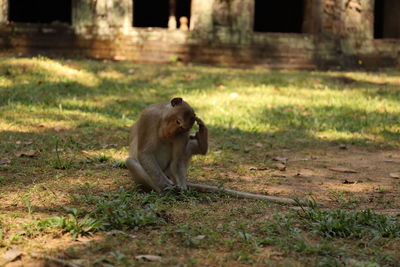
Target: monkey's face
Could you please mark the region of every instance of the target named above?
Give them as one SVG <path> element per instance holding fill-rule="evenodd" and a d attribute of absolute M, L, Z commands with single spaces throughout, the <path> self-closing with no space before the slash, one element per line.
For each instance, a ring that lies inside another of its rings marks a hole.
<path fill-rule="evenodd" d="M 193 125 L 194 124 L 196 115 L 192 107 L 187 103 L 180 98 L 174 98 L 171 102 L 172 107 L 169 111 L 169 113 L 166 119 L 166 128 L 163 136 L 167 138 L 172 138 L 181 135 L 181 134 L 189 132 Z"/>
<path fill-rule="evenodd" d="M 175 134 L 178 134 L 190 131 L 190 130 L 193 126 L 195 121 L 195 114 L 192 108 L 184 110 L 183 110 L 179 112 L 175 115 L 173 119 L 175 124 Z"/>

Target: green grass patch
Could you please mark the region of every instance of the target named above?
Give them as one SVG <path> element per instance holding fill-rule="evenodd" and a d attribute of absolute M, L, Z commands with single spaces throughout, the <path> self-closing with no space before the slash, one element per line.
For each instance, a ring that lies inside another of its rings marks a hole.
<path fill-rule="evenodd" d="M 344 151 L 372 151 L 383 153 L 389 149 L 396 151 L 400 148 L 400 80 L 398 71 L 369 72 L 309 71 L 295 71 L 252 69 L 235 69 L 196 65 L 184 66 L 173 62 L 168 65 L 136 64 L 129 62 L 108 62 L 80 59 L 66 60 L 36 57 L 32 58 L 0 58 L 0 254 L 13 247 L 57 252 L 58 246 L 49 248 L 45 242 L 62 238 L 73 246 L 77 237 L 106 236 L 94 244 L 58 250 L 67 259 L 83 259 L 85 264 L 128 266 L 140 262 L 134 257 L 140 254 L 162 255 L 161 266 L 195 265 L 348 266 L 394 266 L 398 263 L 399 227 L 396 218 L 378 214 L 364 207 L 395 210 L 399 208 L 397 183 L 387 177 L 390 172 L 396 172 L 396 152 L 376 156 L 376 166 L 387 168 L 375 173 L 361 160 L 367 155 L 358 153 L 352 158 L 357 174 L 332 173 L 327 168 L 348 163 L 331 160 Z M 180 95 L 193 106 L 210 130 L 210 149 L 207 156 L 195 157 L 188 171 L 191 182 L 198 182 L 253 192 L 299 197 L 327 195 L 335 209 L 310 209 L 292 212 L 288 207 L 256 201 L 241 200 L 222 194 L 204 194 L 194 191 L 183 192 L 168 191 L 164 194 L 145 193 L 134 187 L 124 163 L 127 153 L 129 127 L 138 117 L 142 109 L 152 103 L 166 101 Z M 289 158 L 286 171 L 278 171 L 274 160 L 276 156 Z M 121 235 L 105 235 L 114 230 L 123 231 Z M 327 154 L 332 162 L 323 161 Z M 327 178 L 315 183 L 322 176 Z M 300 186 L 293 190 L 293 183 Z"/>

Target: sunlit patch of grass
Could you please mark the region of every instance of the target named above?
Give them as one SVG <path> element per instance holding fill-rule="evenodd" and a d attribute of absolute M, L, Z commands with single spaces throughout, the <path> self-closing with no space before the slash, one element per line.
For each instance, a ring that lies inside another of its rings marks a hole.
<path fill-rule="evenodd" d="M 42 78 L 49 82 L 66 81 L 75 81 L 86 86 L 94 86 L 98 85 L 98 79 L 92 74 L 82 69 L 78 70 L 70 67 L 57 61 L 42 57 L 35 58 L 21 58 L 5 59 L 0 61 L 2 72 L 6 72 L 6 75 L 14 77 L 14 84 L 20 83 L 25 84 L 30 82 L 29 79 L 33 79 Z"/>

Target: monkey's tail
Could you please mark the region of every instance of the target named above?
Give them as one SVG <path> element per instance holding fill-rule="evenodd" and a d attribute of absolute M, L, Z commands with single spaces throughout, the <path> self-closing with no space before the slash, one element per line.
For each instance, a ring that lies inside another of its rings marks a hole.
<path fill-rule="evenodd" d="M 214 186 L 201 184 L 187 183 L 187 187 L 195 189 L 201 192 L 223 192 L 236 197 L 241 198 L 264 200 L 277 203 L 293 205 L 302 205 L 306 206 L 311 204 L 309 203 L 302 203 L 290 198 L 281 197 L 265 195 L 250 193 L 228 189 L 218 187 Z M 315 202 L 316 205 L 320 206 L 324 206 L 324 204 L 319 202 Z"/>

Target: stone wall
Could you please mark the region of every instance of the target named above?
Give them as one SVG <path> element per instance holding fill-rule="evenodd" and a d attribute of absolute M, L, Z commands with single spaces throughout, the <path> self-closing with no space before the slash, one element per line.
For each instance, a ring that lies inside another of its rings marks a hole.
<path fill-rule="evenodd" d="M 302 26 L 302 33 L 280 33 L 254 32 L 255 0 L 192 0 L 191 9 L 190 30 L 159 28 L 132 28 L 134 0 L 72 0 L 72 25 L 52 24 L 16 23 L 8 22 L 7 15 L 8 0 L 0 0 L 0 54 L 11 54 L 28 55 L 40 53 L 46 55 L 81 56 L 121 60 L 129 60 L 145 62 L 167 62 L 178 57 L 181 61 L 237 65 L 260 65 L 272 68 L 342 68 L 395 66 L 399 64 L 400 46 L 400 39 L 374 39 L 374 8 L 375 0 L 304 0 L 304 18 Z M 396 27 L 396 22 L 387 22 L 393 27 L 392 32 L 400 31 L 400 27 Z M 400 16 L 386 16 L 385 20 L 400 20 Z M 397 0 L 384 0 L 397 7 Z"/>

